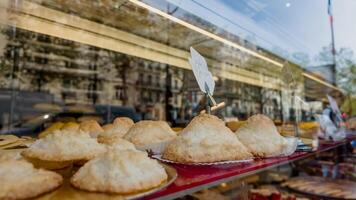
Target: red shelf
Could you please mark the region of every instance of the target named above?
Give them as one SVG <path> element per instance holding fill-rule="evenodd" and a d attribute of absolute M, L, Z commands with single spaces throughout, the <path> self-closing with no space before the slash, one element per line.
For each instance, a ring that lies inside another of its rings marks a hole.
<path fill-rule="evenodd" d="M 350 140 L 345 140 L 345 141 L 328 144 L 324 144 L 317 150 L 313 152 L 296 152 L 290 156 L 278 158 L 272 158 L 256 160 L 250 163 L 231 164 L 227 165 L 209 166 L 201 166 L 173 165 L 178 173 L 178 177 L 175 182 L 168 187 L 143 199 L 156 199 L 158 198 L 171 199 L 175 198 L 204 189 L 229 181 L 257 173 L 261 171 L 301 159 L 332 149 L 344 144 Z"/>

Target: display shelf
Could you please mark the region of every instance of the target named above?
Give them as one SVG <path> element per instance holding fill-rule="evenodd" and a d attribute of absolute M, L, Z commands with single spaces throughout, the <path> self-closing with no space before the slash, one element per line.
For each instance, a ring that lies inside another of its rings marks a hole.
<path fill-rule="evenodd" d="M 272 168 L 292 162 L 297 160 L 306 158 L 317 154 L 326 151 L 336 148 L 347 143 L 350 139 L 350 138 L 343 141 L 326 144 L 322 144 L 316 151 L 310 152 L 296 152 L 290 156 L 285 157 L 262 159 L 255 160 L 249 163 L 232 164 L 228 165 L 206 166 L 194 166 L 180 165 L 176 164 L 171 166 L 175 167 L 178 173 L 178 177 L 175 182 L 168 187 L 154 194 L 145 197 L 144 199 L 171 199 L 180 197 L 192 193 L 218 185 L 221 183 L 244 177 Z"/>

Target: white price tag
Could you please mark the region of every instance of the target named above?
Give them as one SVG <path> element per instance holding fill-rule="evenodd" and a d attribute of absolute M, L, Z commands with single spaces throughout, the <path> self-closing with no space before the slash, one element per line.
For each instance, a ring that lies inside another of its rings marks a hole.
<path fill-rule="evenodd" d="M 190 47 L 191 58 L 189 58 L 189 62 L 192 67 L 193 72 L 196 79 L 198 83 L 200 90 L 211 95 L 213 95 L 215 84 L 212 74 L 209 72 L 207 64 L 205 58 L 198 53 L 194 48 Z"/>

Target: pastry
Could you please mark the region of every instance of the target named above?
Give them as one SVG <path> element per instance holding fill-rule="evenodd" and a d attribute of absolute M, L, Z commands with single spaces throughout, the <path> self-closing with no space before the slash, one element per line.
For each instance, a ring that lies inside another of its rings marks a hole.
<path fill-rule="evenodd" d="M 119 138 L 123 137 L 134 124 L 134 123 L 130 118 L 124 117 L 119 117 L 114 120 L 113 124 L 108 124 L 104 126 L 103 125 L 104 132 L 100 133 L 98 136 L 98 141 L 101 142 L 105 143 L 106 140 L 109 140 L 113 138 Z"/>
<path fill-rule="evenodd" d="M 131 118 L 125 117 L 117 117 L 113 122 L 114 125 L 121 125 L 126 126 L 130 128 L 133 124 L 134 126 L 134 122 Z"/>
<path fill-rule="evenodd" d="M 0 147 L 13 143 L 17 142 L 20 139 L 17 136 L 13 135 L 0 135 Z"/>
<path fill-rule="evenodd" d="M 249 150 L 254 156 L 259 157 L 277 156 L 282 154 L 287 146 L 288 143 L 286 139 L 279 134 L 276 127 L 271 119 L 263 115 L 259 114 L 250 117 L 244 125 L 242 126 L 235 132 L 238 138 Z"/>
<path fill-rule="evenodd" d="M 98 143 L 95 139 L 90 137 L 87 133 L 79 131 L 74 132 L 62 131 L 57 131 L 47 136 L 34 142 L 30 147 L 22 152 L 22 154 L 25 158 L 32 159 L 40 161 L 53 162 L 64 162 L 82 160 L 89 160 L 93 158 L 97 155 L 107 151 L 104 145 Z"/>
<path fill-rule="evenodd" d="M 79 130 L 79 124 L 75 122 L 66 122 L 61 128 L 61 130 L 70 131 L 75 131 Z"/>
<path fill-rule="evenodd" d="M 153 144 L 164 142 L 174 139 L 176 137 L 176 133 L 171 129 L 167 122 L 163 121 L 159 121 L 143 120 L 144 121 L 140 121 L 133 125 L 124 137 L 127 140 L 138 146 L 141 146 Z"/>
<path fill-rule="evenodd" d="M 104 131 L 97 121 L 93 120 L 87 120 L 89 121 L 85 121 L 81 123 L 80 124 L 79 129 L 90 134 L 90 136 L 96 138 L 100 133 L 104 132 Z"/>
<path fill-rule="evenodd" d="M 23 156 L 22 158 L 21 153 L 23 150 L 24 149 L 15 149 L 11 150 L 0 150 L 0 162 L 11 160 L 23 160 Z"/>
<path fill-rule="evenodd" d="M 53 131 L 58 130 L 60 130 L 64 125 L 64 123 L 60 122 L 56 122 L 52 124 L 38 135 L 38 138 L 42 138 L 48 135 L 49 134 L 53 133 Z"/>
<path fill-rule="evenodd" d="M 161 185 L 168 177 L 165 170 L 156 160 L 149 158 L 145 152 L 127 150 L 125 151 L 108 151 L 107 153 L 103 154 L 88 162 L 81 168 L 77 171 L 71 179 L 71 184 L 75 187 L 84 190 L 95 192 L 104 192 L 122 194 L 128 194 L 147 190 Z"/>
<path fill-rule="evenodd" d="M 62 184 L 63 178 L 58 174 L 54 172 L 34 168 L 33 165 L 25 161 L 20 161 L 12 160 L 8 161 L 0 162 L 0 181 L 1 185 L 0 190 L 0 199 L 23 199 L 32 198 L 44 193 L 48 192 L 58 187 Z"/>
<path fill-rule="evenodd" d="M 110 140 L 107 140 L 105 144 L 106 144 L 108 149 L 111 150 L 136 150 L 135 145 L 128 141 L 121 138 L 114 138 Z"/>
<path fill-rule="evenodd" d="M 179 135 L 164 151 L 163 158 L 174 161 L 186 163 L 207 162 L 212 162 L 247 159 L 252 158 L 252 156 L 241 142 L 237 138 L 231 130 L 225 126 L 224 122 L 215 116 L 206 114 L 201 114 L 193 119 L 183 131 Z"/>

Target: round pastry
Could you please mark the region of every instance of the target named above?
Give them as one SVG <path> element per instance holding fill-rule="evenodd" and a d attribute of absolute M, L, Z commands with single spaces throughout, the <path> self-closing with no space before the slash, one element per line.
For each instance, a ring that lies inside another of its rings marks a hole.
<path fill-rule="evenodd" d="M 104 126 L 103 125 L 104 132 L 100 133 L 98 136 L 98 141 L 104 143 L 105 143 L 106 140 L 110 140 L 116 138 L 122 138 L 134 124 L 134 123 L 130 118 L 124 117 L 119 117 L 114 120 L 113 124 L 108 124 Z"/>
<path fill-rule="evenodd" d="M 12 160 L 8 161 L 0 162 L 0 181 L 1 185 L 0 190 L 0 199 L 23 199 L 32 198 L 44 193 L 48 192 L 60 186 L 63 182 L 63 178 L 58 174 L 54 172 L 34 168 L 33 165 L 25 161 L 20 161 Z"/>
<path fill-rule="evenodd" d="M 114 125 L 121 125 L 125 126 L 129 128 L 133 125 L 134 125 L 134 121 L 130 118 L 126 117 L 117 117 L 113 122 Z"/>
<path fill-rule="evenodd" d="M 100 133 L 104 132 L 104 131 L 97 121 L 93 120 L 87 120 L 89 121 L 85 121 L 81 123 L 80 124 L 79 129 L 90 134 L 90 136 L 96 138 Z"/>
<path fill-rule="evenodd" d="M 235 132 L 238 138 L 249 150 L 254 156 L 259 157 L 277 156 L 282 154 L 288 143 L 286 139 L 279 134 L 276 127 L 271 119 L 263 115 L 259 114 L 250 117 L 244 125 L 242 126 Z"/>
<path fill-rule="evenodd" d="M 176 137 L 176 133 L 171 129 L 167 122 L 163 121 L 159 121 L 143 120 L 144 121 L 140 121 L 133 125 L 124 137 L 127 140 L 138 146 L 142 146 L 152 144 L 169 141 L 170 140 L 174 139 Z"/>
<path fill-rule="evenodd" d="M 163 154 L 163 158 L 178 162 L 187 163 L 208 162 L 212 162 L 247 159 L 251 158 L 252 156 L 241 142 L 237 138 L 231 130 L 225 126 L 224 122 L 215 116 L 206 114 L 201 114 L 193 119 L 174 141 L 168 145 Z"/>
<path fill-rule="evenodd" d="M 22 152 L 22 155 L 32 161 L 42 161 L 50 163 L 55 163 L 59 162 L 63 168 L 63 162 L 67 163 L 71 161 L 85 160 L 89 160 L 102 153 L 106 151 L 106 149 L 104 145 L 98 143 L 95 139 L 90 137 L 87 133 L 79 131 L 80 132 L 56 131 L 54 133 L 47 136 L 34 142 L 30 147 Z"/>
<path fill-rule="evenodd" d="M 161 185 L 168 177 L 164 168 L 156 160 L 149 158 L 145 152 L 137 151 L 127 150 L 125 151 L 108 151 L 107 153 L 103 154 L 88 162 L 81 168 L 77 171 L 71 179 L 71 184 L 75 187 L 85 190 L 95 192 L 103 192 L 125 194 L 133 193 L 147 190 Z"/>

